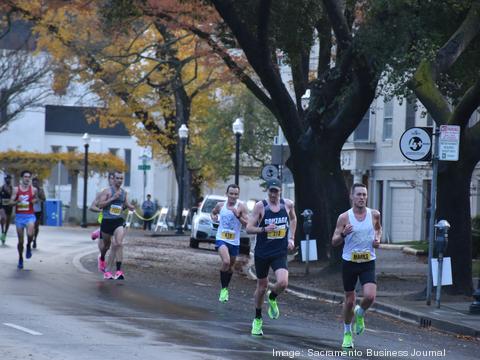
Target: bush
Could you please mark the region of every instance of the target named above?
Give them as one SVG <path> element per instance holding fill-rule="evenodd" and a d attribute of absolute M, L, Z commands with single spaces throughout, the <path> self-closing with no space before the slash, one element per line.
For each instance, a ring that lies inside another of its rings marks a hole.
<path fill-rule="evenodd" d="M 478 215 L 473 218 L 472 219 L 472 258 L 480 258 L 480 215 Z"/>

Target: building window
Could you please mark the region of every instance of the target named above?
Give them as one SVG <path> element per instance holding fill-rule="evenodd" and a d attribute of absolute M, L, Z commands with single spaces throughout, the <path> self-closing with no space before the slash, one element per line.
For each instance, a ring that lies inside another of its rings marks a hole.
<path fill-rule="evenodd" d="M 118 156 L 118 153 L 119 149 L 117 148 L 109 148 L 108 151 L 109 149 L 109 153 L 115 156 Z"/>
<path fill-rule="evenodd" d="M 77 151 L 77 147 L 73 146 L 67 146 L 67 152 L 72 153 L 76 152 Z"/>
<path fill-rule="evenodd" d="M 52 153 L 57 153 L 61 152 L 61 146 L 53 145 L 52 144 L 51 149 Z"/>
<path fill-rule="evenodd" d="M 408 129 L 411 128 L 415 126 L 416 110 L 416 98 L 412 96 L 407 98 L 406 107 L 406 127 L 404 128 Z"/>
<path fill-rule="evenodd" d="M 125 172 L 124 185 L 126 186 L 130 186 L 131 180 L 131 149 L 124 149 L 124 156 L 125 154 L 124 160 L 127 168 Z"/>
<path fill-rule="evenodd" d="M 368 109 L 361 121 L 357 127 L 354 132 L 354 136 L 353 140 L 356 141 L 369 141 L 370 116 L 370 109 Z"/>
<path fill-rule="evenodd" d="M 393 113 L 393 99 L 390 100 L 384 103 L 384 112 L 383 131 L 383 135 L 382 137 L 384 141 L 387 140 L 391 140 L 392 138 L 392 133 Z"/>

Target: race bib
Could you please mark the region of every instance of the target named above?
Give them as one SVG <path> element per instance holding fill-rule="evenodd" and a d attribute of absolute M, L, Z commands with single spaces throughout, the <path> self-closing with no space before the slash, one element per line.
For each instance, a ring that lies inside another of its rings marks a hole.
<path fill-rule="evenodd" d="M 370 251 L 353 251 L 352 254 L 351 261 L 354 262 L 358 263 L 367 262 L 371 260 L 371 255 Z"/>
<path fill-rule="evenodd" d="M 116 205 L 112 205 L 110 206 L 110 210 L 109 212 L 111 215 L 120 216 L 122 211 L 122 206 Z"/>
<path fill-rule="evenodd" d="M 9 198 L 6 198 L 2 199 L 2 205 L 6 206 L 9 205 L 10 205 L 10 200 Z"/>
<path fill-rule="evenodd" d="M 16 206 L 17 207 L 17 211 L 28 211 L 30 203 L 29 202 L 29 196 L 27 195 L 20 195 L 19 197 L 19 201 Z"/>
<path fill-rule="evenodd" d="M 269 240 L 280 239 L 284 238 L 285 237 L 287 233 L 287 229 L 285 225 L 278 225 L 275 230 L 268 231 L 267 233 L 267 237 Z"/>
<path fill-rule="evenodd" d="M 224 240 L 234 240 L 235 238 L 235 231 L 223 230 L 220 235 L 221 239 Z"/>

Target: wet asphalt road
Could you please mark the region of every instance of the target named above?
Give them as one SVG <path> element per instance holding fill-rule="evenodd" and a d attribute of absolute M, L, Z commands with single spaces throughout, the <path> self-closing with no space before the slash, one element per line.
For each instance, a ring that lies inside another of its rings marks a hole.
<path fill-rule="evenodd" d="M 279 301 L 282 314 L 279 320 L 273 321 L 264 316 L 264 338 L 255 338 L 249 335 L 253 314 L 252 297 L 254 282 L 237 276 L 232 282 L 231 299 L 228 304 L 219 304 L 217 284 L 212 281 L 219 273 L 213 269 L 211 278 L 197 274 L 187 275 L 181 271 L 167 272 L 154 268 L 149 269 L 149 277 L 131 267 L 126 281 L 103 281 L 95 271 L 94 264 L 96 246 L 88 237 L 88 232 L 80 229 L 56 228 L 42 228 L 38 249 L 20 272 L 16 268 L 16 249 L 12 228 L 6 247 L 0 247 L 1 280 L 0 289 L 0 359 L 103 359 L 279 359 L 298 358 L 309 359 L 332 358 L 420 358 L 475 359 L 480 345 L 478 341 L 466 340 L 405 324 L 374 314 L 369 314 L 366 333 L 356 339 L 356 352 L 346 356 L 338 353 L 342 330 L 340 320 L 340 306 L 286 294 Z M 217 254 L 185 248 L 189 252 L 196 252 L 215 261 Z M 429 352 L 411 356 L 413 350 Z"/>

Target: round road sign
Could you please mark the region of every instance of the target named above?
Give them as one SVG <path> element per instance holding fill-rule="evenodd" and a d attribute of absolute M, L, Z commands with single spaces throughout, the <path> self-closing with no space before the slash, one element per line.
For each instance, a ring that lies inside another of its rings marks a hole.
<path fill-rule="evenodd" d="M 431 128 L 427 128 L 413 127 L 414 128 L 407 129 L 402 135 L 400 139 L 400 149 L 402 153 L 408 160 L 415 161 L 429 161 L 431 156 L 432 141 L 432 137 Z"/>
<path fill-rule="evenodd" d="M 278 173 L 279 175 L 278 168 L 274 165 L 268 164 L 263 167 L 261 174 L 262 179 L 266 181 L 267 181 L 274 178 L 278 178 Z"/>

